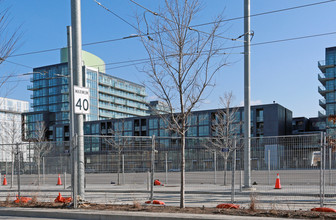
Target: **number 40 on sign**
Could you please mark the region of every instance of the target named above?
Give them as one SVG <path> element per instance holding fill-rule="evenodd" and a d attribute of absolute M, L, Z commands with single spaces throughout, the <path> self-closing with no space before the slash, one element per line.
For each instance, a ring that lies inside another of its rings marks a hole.
<path fill-rule="evenodd" d="M 74 104 L 75 114 L 89 114 L 90 112 L 90 102 L 89 104 L 90 96 L 90 92 L 88 88 L 74 86 Z"/>

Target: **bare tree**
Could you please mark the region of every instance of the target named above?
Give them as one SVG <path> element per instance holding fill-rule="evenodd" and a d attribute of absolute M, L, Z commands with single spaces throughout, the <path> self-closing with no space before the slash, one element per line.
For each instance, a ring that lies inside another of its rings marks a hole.
<path fill-rule="evenodd" d="M 9 29 L 10 23 L 9 8 L 4 8 L 6 9 L 1 9 L 0 14 L 0 65 L 5 61 L 6 61 L 9 56 L 13 53 L 21 36 L 18 31 L 20 29 L 15 30 L 11 32 Z M 2 76 L 0 79 L 0 88 L 1 88 L 5 85 L 9 78 L 11 78 L 13 74 L 8 74 L 10 75 Z M 1 0 L 0 1 L 0 6 L 1 4 Z"/>
<path fill-rule="evenodd" d="M 213 77 L 226 64 L 224 55 L 216 56 L 220 54 L 218 38 L 216 34 L 219 30 L 220 18 L 216 19 L 212 28 L 210 28 L 206 34 L 191 27 L 192 22 L 200 11 L 200 6 L 198 0 L 172 0 L 174 1 L 165 0 L 165 5 L 159 13 L 154 13 L 156 15 L 151 23 L 145 22 L 148 33 L 152 33 L 150 36 L 142 33 L 141 28 L 142 23 L 140 18 L 138 17 L 139 34 L 150 61 L 148 65 L 144 67 L 143 71 L 148 75 L 150 86 L 148 86 L 155 95 L 168 106 L 170 117 L 159 116 L 169 124 L 169 129 L 177 133 L 181 139 L 181 162 L 180 205 L 181 209 L 185 207 L 185 157 L 186 133 L 188 125 L 187 120 L 188 116 L 201 100 L 208 87 L 213 85 Z"/>
<path fill-rule="evenodd" d="M 1 136 L 2 142 L 8 144 L 7 146 L 3 146 L 2 150 L 3 150 L 2 154 L 9 151 L 11 155 L 11 188 L 13 187 L 14 177 L 15 156 L 17 152 L 16 145 L 16 144 L 20 144 L 22 139 L 21 134 L 21 115 L 17 113 L 12 112 L 8 112 L 5 116 L 7 118 L 3 118 L 0 123 L 1 131 Z"/>
<path fill-rule="evenodd" d="M 224 185 L 228 184 L 227 183 L 227 168 L 228 158 L 233 151 L 238 147 L 234 145 L 234 140 L 239 132 L 241 123 L 237 116 L 238 108 L 232 107 L 233 96 L 232 92 L 224 93 L 223 97 L 220 97 L 220 102 L 224 109 L 219 109 L 216 115 L 212 122 L 212 129 L 214 132 L 211 145 L 205 145 L 210 149 L 219 153 L 223 157 L 224 161 Z"/>
<path fill-rule="evenodd" d="M 47 142 L 46 133 L 47 129 L 45 124 L 43 121 L 40 121 L 36 122 L 35 128 L 33 136 L 35 136 L 32 138 L 36 141 L 33 145 L 34 156 L 36 163 L 37 161 L 38 181 L 38 185 L 42 184 L 41 183 L 41 158 L 47 154 L 52 148 L 52 144 Z"/>

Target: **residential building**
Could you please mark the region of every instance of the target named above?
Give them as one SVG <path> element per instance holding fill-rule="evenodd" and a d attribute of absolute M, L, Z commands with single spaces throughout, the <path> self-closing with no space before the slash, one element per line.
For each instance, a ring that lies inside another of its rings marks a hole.
<path fill-rule="evenodd" d="M 170 113 L 170 110 L 168 106 L 164 103 L 160 101 L 150 101 L 148 104 L 148 115 L 150 115 L 165 114 Z"/>
<path fill-rule="evenodd" d="M 292 133 L 296 135 L 297 134 L 304 134 L 320 132 L 324 132 L 326 129 L 326 122 L 325 118 L 317 117 L 310 118 L 302 117 L 295 117 L 297 118 L 293 118 L 292 125 Z"/>
<path fill-rule="evenodd" d="M 22 119 L 21 114 L 25 112 L 29 111 L 29 102 L 25 101 L 18 100 L 0 97 L 0 162 L 12 162 L 13 157 L 13 153 L 17 151 L 17 147 L 16 144 L 18 144 L 19 149 L 22 153 L 22 161 L 27 162 L 33 157 L 32 152 L 29 152 L 26 144 L 22 142 Z"/>
<path fill-rule="evenodd" d="M 104 141 L 104 136 L 119 136 L 140 137 L 136 146 L 144 146 L 139 154 L 144 154 L 151 148 L 149 143 L 140 141 L 142 137 L 147 140 L 151 140 L 147 137 L 155 135 L 158 146 L 158 158 L 165 158 L 164 152 L 169 151 L 168 157 L 171 162 L 170 169 L 178 169 L 178 164 L 179 139 L 176 133 L 168 129 L 166 121 L 162 117 L 169 117 L 169 113 L 165 115 L 154 115 L 115 119 L 92 121 L 88 121 L 84 123 L 84 135 L 86 135 L 84 146 L 86 166 L 89 170 L 111 171 L 111 155 L 115 149 Z M 251 125 L 252 129 L 251 133 L 252 137 L 277 136 L 292 135 L 292 112 L 279 104 L 275 103 L 272 104 L 251 106 Z M 195 111 L 188 118 L 188 125 L 187 138 L 195 139 L 192 141 L 187 141 L 186 152 L 187 157 L 196 157 L 209 154 L 199 141 L 203 138 L 215 137 L 214 128 L 214 122 L 216 115 L 220 114 L 221 109 L 215 109 L 211 110 Z M 235 121 L 233 125 L 235 127 L 236 134 L 239 138 L 243 135 L 244 107 L 239 107 L 235 115 Z M 187 170 L 191 170 L 202 165 L 196 164 L 191 159 L 187 159 Z M 53 130 L 62 127 L 62 130 L 66 130 L 67 124 L 53 126 Z M 261 162 L 254 157 L 253 162 L 253 166 L 257 166 Z M 144 166 L 137 163 L 137 169 L 141 170 Z M 60 137 L 54 135 L 51 140 L 56 140 Z M 60 140 L 67 140 L 67 136 L 63 135 Z M 204 168 L 213 166 L 209 164 Z M 197 161 L 205 161 L 203 159 Z"/>
<path fill-rule="evenodd" d="M 336 125 L 332 122 L 327 120 L 327 116 L 328 117 L 332 115 L 336 115 L 336 82 L 335 78 L 336 74 L 336 70 L 335 66 L 336 62 L 336 47 L 329 47 L 331 48 L 326 48 L 325 53 L 325 60 L 318 62 L 318 66 L 321 72 L 318 75 L 318 79 L 322 85 L 318 86 L 318 92 L 324 97 L 318 101 L 323 110 L 319 112 L 319 117 L 326 120 L 326 130 L 327 134 L 334 133 L 336 128 Z"/>
<path fill-rule="evenodd" d="M 34 133 L 37 121 L 44 121 L 47 128 L 46 139 L 51 141 L 54 137 L 58 140 L 65 135 L 65 140 L 69 140 L 69 127 L 64 128 L 56 126 L 59 125 L 69 124 L 69 76 L 67 59 L 67 48 L 61 49 L 61 63 L 53 65 L 38 67 L 33 69 L 33 75 L 31 79 L 32 85 L 28 85 L 28 89 L 34 93 L 31 95 L 33 111 L 24 114 L 24 126 L 25 130 L 24 139 L 29 140 L 34 139 Z M 87 121 L 101 120 L 113 118 L 121 118 L 147 115 L 148 108 L 146 100 L 146 91 L 144 86 L 125 80 L 104 73 L 105 69 L 105 64 L 99 57 L 82 50 L 83 66 L 83 86 L 90 89 L 90 114 L 84 116 L 84 120 Z"/>

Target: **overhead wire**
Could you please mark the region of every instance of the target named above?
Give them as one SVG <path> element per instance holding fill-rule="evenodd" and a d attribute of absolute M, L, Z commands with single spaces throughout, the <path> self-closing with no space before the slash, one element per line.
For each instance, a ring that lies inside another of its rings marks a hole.
<path fill-rule="evenodd" d="M 133 0 L 128 0 L 135 4 L 147 11 L 153 14 L 153 15 L 158 16 L 171 22 L 175 22 L 162 15 L 147 8 L 141 5 Z M 192 28 L 194 26 L 189 26 L 181 25 L 191 30 L 208 35 L 212 35 L 209 33 L 207 33 L 207 32 Z M 214 35 L 214 36 L 228 40 L 235 41 L 240 41 L 245 42 L 242 40 L 238 40 L 238 38 L 231 38 L 225 37 L 218 35 Z M 160 33 L 171 31 L 172 30 L 168 30 L 166 31 L 162 31 L 158 33 Z M 216 22 L 213 22 L 213 24 L 218 23 L 220 23 L 220 21 Z M 154 33 L 153 33 L 149 35 L 156 34 Z"/>
<path fill-rule="evenodd" d="M 326 0 L 328 1 L 324 1 L 308 4 L 297 6 L 281 9 L 265 12 L 250 15 L 250 17 L 254 17 L 264 15 L 275 13 L 292 10 L 307 7 L 319 5 L 328 3 L 335 2 L 336 0 Z M 285 39 L 258 43 L 256 44 L 251 44 L 251 46 L 256 45 L 258 45 L 274 43 L 298 39 L 308 38 L 328 35 L 333 34 L 335 34 L 335 32 L 328 32 L 330 33 L 325 33 L 305 36 L 301 37 Z M 82 46 L 86 46 L 105 43 L 123 40 L 131 38 L 141 37 L 137 35 L 133 35 L 135 36 L 130 36 L 119 38 L 101 41 L 99 41 L 88 43 L 82 44 Z M 49 49 L 36 51 L 26 52 L 27 53 L 13 54 L 8 57 L 15 57 L 29 55 L 55 51 L 62 49 L 63 48 L 52 48 L 54 49 Z M 218 22 L 223 22 L 237 20 L 245 18 L 243 17 L 245 16 L 241 16 L 235 18 L 225 19 Z M 191 27 L 198 27 L 213 24 L 216 22 L 207 22 L 209 23 L 205 23 L 196 25 L 192 25 Z M 32 68 L 26 65 L 13 62 L 14 61 L 5 60 L 6 62 L 10 62 L 14 64 L 24 66 L 28 68 Z M 135 4 L 136 4 L 144 9 L 145 9 L 144 7 L 134 1 L 131 1 Z M 235 46 L 227 48 L 238 48 L 243 46 Z M 156 13 L 147 8 L 151 13 Z M 135 28 L 137 28 L 131 24 L 129 24 Z M 133 62 L 131 61 L 124 61 L 127 62 Z M 130 22 L 124 21 L 128 23 Z M 122 19 L 121 16 L 120 19 Z"/>
<path fill-rule="evenodd" d="M 120 16 L 109 9 L 96 0 L 92 0 L 95 2 L 100 6 L 115 16 L 121 20 L 129 25 L 135 29 L 137 29 L 137 27 L 132 24 L 125 19 L 124 19 Z"/>
<path fill-rule="evenodd" d="M 318 34 L 308 35 L 290 38 L 274 40 L 270 41 L 266 41 L 257 43 L 253 43 L 249 45 L 251 46 L 255 46 L 268 44 L 284 42 L 298 40 L 310 38 L 325 36 L 331 35 L 335 35 L 336 34 L 336 30 L 335 32 L 322 33 Z M 149 60 L 149 58 L 141 58 L 143 59 L 138 59 L 122 61 L 108 63 L 104 64 L 104 65 L 108 66 L 109 65 L 115 65 L 119 64 L 137 62 L 144 61 L 148 62 Z M 236 48 L 241 48 L 245 45 L 237 45 L 239 46 L 234 46 L 222 48 L 219 48 L 219 50 L 233 49 Z M 103 65 L 93 65 L 92 67 L 101 66 Z M 4 60 L 7 61 L 8 63 L 8 60 Z M 132 66 L 133 64 L 129 65 Z"/>
<path fill-rule="evenodd" d="M 297 6 L 290 7 L 282 9 L 275 10 L 266 12 L 256 13 L 258 14 L 253 14 L 249 16 L 250 18 L 253 17 L 275 13 L 297 9 L 313 6 L 324 4 L 328 3 L 335 2 L 336 0 L 328 0 L 326 1 L 325 1 L 313 3 Z M 243 19 L 247 16 L 242 16 L 238 17 L 221 20 L 220 22 L 224 22 L 238 20 Z M 214 24 L 214 22 L 209 22 L 207 23 L 200 24 L 196 25 L 191 26 L 193 27 L 196 27 L 208 25 Z"/>
<path fill-rule="evenodd" d="M 284 42 L 298 40 L 310 38 L 325 36 L 331 35 L 335 35 L 336 34 L 336 30 L 335 32 L 331 32 L 318 34 L 301 36 L 297 37 L 282 39 L 277 40 L 267 41 L 257 43 L 253 43 L 249 45 L 251 46 L 256 46 L 268 44 Z M 122 61 L 110 63 L 104 64 L 107 65 L 114 65 L 124 63 L 130 63 L 134 62 L 143 61 L 147 60 L 148 63 L 149 59 L 150 58 L 145 58 L 141 59 L 137 59 L 125 61 Z M 217 49 L 219 50 L 225 50 L 230 49 L 241 48 L 245 46 L 243 45 L 237 45 L 239 46 L 234 46 L 222 48 Z M 130 66 L 134 65 L 132 64 L 128 65 Z M 237 53 L 240 54 L 244 54 L 242 53 Z M 101 65 L 97 65 L 95 66 L 99 66 Z"/>
<path fill-rule="evenodd" d="M 23 64 L 21 64 L 16 62 L 10 61 L 6 59 L 3 61 L 6 62 L 20 66 L 25 67 L 30 69 L 34 68 L 33 67 Z"/>
<path fill-rule="evenodd" d="M 250 17 L 258 16 L 263 15 L 280 12 L 283 11 L 296 9 L 306 7 L 322 4 L 333 2 L 335 2 L 336 0 L 327 0 L 329 1 L 324 1 L 315 3 L 298 6 L 294 6 L 294 7 L 276 10 L 254 14 L 250 15 Z M 88 43 L 82 44 L 82 46 L 86 46 L 110 42 L 123 40 L 133 38 L 140 37 L 136 35 L 134 36 L 130 36 L 119 38 L 101 41 L 99 41 Z M 48 49 L 44 50 L 34 51 L 18 54 L 13 54 L 8 57 L 13 57 L 29 55 L 47 52 L 57 51 L 63 48 L 54 48 L 52 49 Z M 243 16 L 239 17 L 222 20 L 221 22 L 236 20 L 245 18 Z M 209 23 L 204 23 L 196 25 L 192 25 L 192 27 L 195 27 L 209 25 L 215 23 L 213 22 L 207 22 Z"/>

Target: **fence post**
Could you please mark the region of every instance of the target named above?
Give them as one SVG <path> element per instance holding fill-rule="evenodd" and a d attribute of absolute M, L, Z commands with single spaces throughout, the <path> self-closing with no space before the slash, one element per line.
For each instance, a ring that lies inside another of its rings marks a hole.
<path fill-rule="evenodd" d="M 331 167 L 332 160 L 331 159 L 332 153 L 332 149 L 330 145 L 329 147 L 329 185 L 332 185 L 332 175 L 331 171 L 332 165 Z"/>
<path fill-rule="evenodd" d="M 150 188 L 150 172 L 148 169 L 147 174 L 147 189 L 149 192 Z"/>
<path fill-rule="evenodd" d="M 29 164 L 30 174 L 32 174 L 32 168 L 31 164 L 32 166 L 31 162 L 32 164 L 31 155 L 31 149 L 30 140 L 29 142 L 29 146 L 28 144 L 29 148 L 28 146 L 29 150 L 28 152 L 29 154 Z"/>
<path fill-rule="evenodd" d="M 320 207 L 323 207 L 323 197 L 322 192 L 323 172 L 322 174 L 323 170 L 322 167 L 324 166 L 322 165 L 323 159 L 322 155 L 323 151 L 324 139 L 324 134 L 325 133 L 321 132 L 321 138 L 320 142 L 321 140 L 320 147 Z"/>
<path fill-rule="evenodd" d="M 122 172 L 123 184 L 125 184 L 125 172 L 124 159 L 124 154 L 122 154 Z"/>
<path fill-rule="evenodd" d="M 326 135 L 324 135 L 323 153 L 323 203 L 324 205 L 325 195 L 325 178 L 326 162 L 326 148 L 327 144 L 326 143 Z"/>
<path fill-rule="evenodd" d="M 270 185 L 270 150 L 268 150 L 268 185 Z"/>
<path fill-rule="evenodd" d="M 45 184 L 45 161 L 43 156 L 42 159 L 42 170 L 43 174 L 42 172 L 43 178 L 43 184 Z"/>
<path fill-rule="evenodd" d="M 168 182 L 168 156 L 166 151 L 165 156 L 165 183 L 167 186 Z"/>
<path fill-rule="evenodd" d="M 155 160 L 155 135 L 153 135 L 152 138 L 152 143 L 151 160 L 151 178 L 150 183 L 151 185 L 150 200 L 153 200 L 154 188 L 154 176 Z"/>
<path fill-rule="evenodd" d="M 66 170 L 64 173 L 64 189 L 66 189 Z"/>
<path fill-rule="evenodd" d="M 233 147 L 234 147 L 233 153 L 232 166 L 232 173 L 231 190 L 231 203 L 233 203 L 235 199 L 235 178 L 236 162 L 236 139 L 234 139 L 234 143 Z"/>
<path fill-rule="evenodd" d="M 240 192 L 242 192 L 242 177 L 243 179 L 242 170 L 242 165 L 240 161 Z"/>
<path fill-rule="evenodd" d="M 214 151 L 214 156 L 213 154 L 214 160 L 214 183 L 216 186 L 216 179 L 217 165 L 216 155 L 216 151 Z"/>
<path fill-rule="evenodd" d="M 17 164 L 17 171 L 18 175 L 17 176 L 18 192 L 18 196 L 19 200 L 21 198 L 20 195 L 21 190 L 20 187 L 21 183 L 20 185 L 20 154 L 21 152 L 19 150 L 19 145 L 17 142 L 16 146 L 16 150 Z"/>

